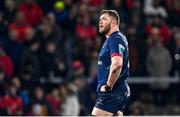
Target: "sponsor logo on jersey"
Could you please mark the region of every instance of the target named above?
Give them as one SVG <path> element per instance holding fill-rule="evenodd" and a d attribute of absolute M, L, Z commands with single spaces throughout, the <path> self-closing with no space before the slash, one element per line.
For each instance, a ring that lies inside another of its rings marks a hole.
<path fill-rule="evenodd" d="M 124 49 L 125 51 L 125 47 L 123 45 L 119 44 L 119 53 L 123 55 Z"/>
<path fill-rule="evenodd" d="M 98 61 L 98 65 L 102 65 L 102 61 Z"/>

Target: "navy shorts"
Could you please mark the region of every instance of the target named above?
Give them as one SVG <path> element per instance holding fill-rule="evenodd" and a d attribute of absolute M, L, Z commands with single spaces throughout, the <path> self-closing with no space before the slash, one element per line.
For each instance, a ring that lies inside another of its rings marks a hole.
<path fill-rule="evenodd" d="M 110 92 L 98 92 L 98 93 L 95 106 L 96 107 L 105 111 L 111 112 L 111 113 L 115 114 L 119 111 L 123 112 L 125 107 L 126 107 L 130 94 L 130 91 L 129 87 L 127 83 L 123 83 L 123 84 L 120 85 L 122 86 L 118 86 L 119 88 L 115 90 L 113 90 Z"/>

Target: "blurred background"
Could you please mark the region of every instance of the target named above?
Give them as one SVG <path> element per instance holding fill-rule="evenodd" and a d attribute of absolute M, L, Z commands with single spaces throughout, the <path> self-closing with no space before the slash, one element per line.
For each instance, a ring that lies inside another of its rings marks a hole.
<path fill-rule="evenodd" d="M 105 38 L 98 33 L 97 27 L 99 14 L 102 9 L 113 9 L 118 11 L 121 19 L 120 29 L 122 33 L 126 35 L 129 43 L 130 63 L 130 71 L 131 75 L 128 80 L 131 90 L 131 97 L 124 114 L 127 115 L 176 115 L 180 114 L 180 94 L 178 90 L 180 89 L 180 27 L 180 0 L 0 0 L 0 115 L 56 115 L 81 115 L 85 116 L 90 114 L 95 102 L 96 97 L 97 65 L 98 53 Z"/>

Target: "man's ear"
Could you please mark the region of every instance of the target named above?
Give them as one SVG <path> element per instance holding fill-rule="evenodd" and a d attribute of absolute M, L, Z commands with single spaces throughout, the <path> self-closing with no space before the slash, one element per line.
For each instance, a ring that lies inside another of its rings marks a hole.
<path fill-rule="evenodd" d="M 117 22 L 113 20 L 112 23 L 112 27 L 116 26 L 117 24 Z"/>

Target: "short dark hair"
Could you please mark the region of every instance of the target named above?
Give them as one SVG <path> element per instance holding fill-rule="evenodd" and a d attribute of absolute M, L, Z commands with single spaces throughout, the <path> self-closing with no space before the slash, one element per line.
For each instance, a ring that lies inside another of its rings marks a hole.
<path fill-rule="evenodd" d="M 120 21 L 120 17 L 117 12 L 118 11 L 112 10 L 103 10 L 100 12 L 100 16 L 103 14 L 107 13 L 108 15 L 113 17 L 113 19 L 114 17 L 116 21 L 119 26 Z"/>

